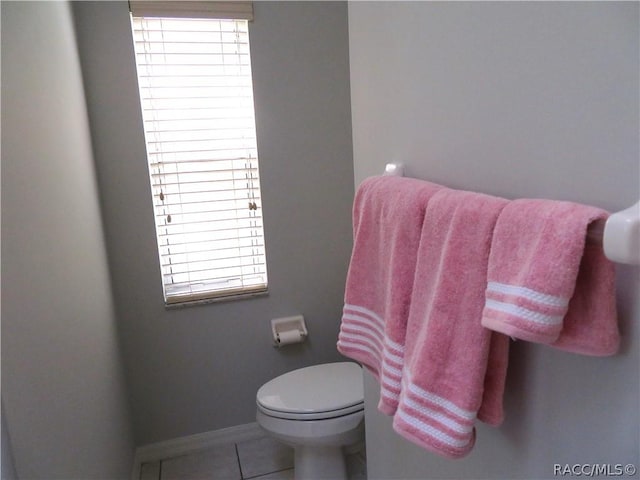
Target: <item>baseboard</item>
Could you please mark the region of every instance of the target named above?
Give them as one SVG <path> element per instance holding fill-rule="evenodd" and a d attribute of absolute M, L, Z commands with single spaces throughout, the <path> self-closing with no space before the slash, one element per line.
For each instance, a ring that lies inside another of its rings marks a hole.
<path fill-rule="evenodd" d="M 132 476 L 132 480 L 139 480 L 140 476 L 140 467 L 143 463 L 150 462 L 191 453 L 196 451 L 203 450 L 219 445 L 244 441 L 263 437 L 265 434 L 256 422 L 221 429 L 177 438 L 138 447 L 135 452 Z"/>

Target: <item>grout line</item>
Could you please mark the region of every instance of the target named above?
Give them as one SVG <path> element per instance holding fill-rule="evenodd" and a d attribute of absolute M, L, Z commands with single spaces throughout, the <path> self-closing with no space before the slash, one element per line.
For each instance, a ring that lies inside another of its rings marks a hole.
<path fill-rule="evenodd" d="M 267 472 L 249 477 L 243 478 L 243 480 L 249 480 L 258 479 L 267 475 L 270 475 L 275 473 L 284 472 L 289 470 L 293 470 L 293 467 L 288 467 L 290 468 L 286 468 L 269 472 Z"/>
<path fill-rule="evenodd" d="M 158 476 L 158 480 L 161 480 L 162 478 L 162 468 L 163 460 L 160 460 L 159 463 L 159 469 Z"/>
<path fill-rule="evenodd" d="M 235 453 L 236 451 L 236 457 L 240 473 L 241 479 L 242 480 L 244 480 L 244 475 L 242 471 L 242 468 L 239 456 L 238 446 L 237 443 L 234 443 Z"/>

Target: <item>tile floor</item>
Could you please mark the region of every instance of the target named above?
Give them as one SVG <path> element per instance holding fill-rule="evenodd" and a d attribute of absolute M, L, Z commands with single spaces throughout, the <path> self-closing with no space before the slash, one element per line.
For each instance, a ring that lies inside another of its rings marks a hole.
<path fill-rule="evenodd" d="M 202 480 L 206 479 L 225 480 L 293 480 L 293 453 L 292 449 L 268 437 L 262 437 L 255 439 L 234 443 L 220 445 L 207 450 L 200 451 L 185 455 L 142 464 L 140 480 Z M 350 480 L 366 480 L 366 460 L 363 452 L 358 452 L 347 456 L 348 475 Z"/>

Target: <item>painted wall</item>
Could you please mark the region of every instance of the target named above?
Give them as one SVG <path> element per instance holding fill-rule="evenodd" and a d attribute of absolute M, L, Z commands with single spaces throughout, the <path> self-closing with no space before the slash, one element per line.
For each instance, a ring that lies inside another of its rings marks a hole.
<path fill-rule="evenodd" d="M 15 480 L 17 477 L 13 457 L 13 453 L 4 411 L 4 407 L 2 404 L 1 411 L 1 440 L 0 444 L 1 448 L 1 460 L 0 475 L 3 480 Z"/>
<path fill-rule="evenodd" d="M 149 185 L 127 2 L 114 2 L 77 2 L 74 10 L 86 90 L 114 292 L 121 327 L 137 445 L 255 421 L 255 392 L 266 381 L 293 368 L 341 359 L 335 348 L 341 312 L 344 283 L 351 245 L 351 204 L 353 196 L 353 171 L 350 120 L 347 9 L 345 2 L 255 2 L 255 21 L 250 24 L 250 34 L 270 292 L 267 297 L 170 310 L 163 305 Z M 304 344 L 277 350 L 272 347 L 269 319 L 301 313 L 305 315 L 310 339 Z"/>
<path fill-rule="evenodd" d="M 58 479 L 125 478 L 132 472 L 133 439 L 118 343 L 85 102 L 70 7 L 66 2 L 2 2 L 1 47 L 2 71 L 2 374 L 3 426 L 8 425 L 18 477 L 26 479 Z"/>
<path fill-rule="evenodd" d="M 578 201 L 618 211 L 631 205 L 639 198 L 639 5 L 635 2 L 354 2 L 349 4 L 349 26 L 355 182 L 382 172 L 386 161 L 404 162 L 408 175 L 455 187 L 512 198 L 537 197 Z M 620 353 L 613 358 L 595 358 L 565 353 L 525 342 L 512 343 L 506 398 L 506 421 L 499 430 L 479 425 L 476 447 L 467 458 L 453 462 L 425 452 L 392 432 L 390 419 L 376 411 L 378 385 L 368 373 L 365 378 L 368 464 L 369 479 L 553 478 L 553 464 L 630 463 L 640 466 L 639 452 L 640 304 L 638 267 L 618 267 L 618 307 L 623 341 Z"/>

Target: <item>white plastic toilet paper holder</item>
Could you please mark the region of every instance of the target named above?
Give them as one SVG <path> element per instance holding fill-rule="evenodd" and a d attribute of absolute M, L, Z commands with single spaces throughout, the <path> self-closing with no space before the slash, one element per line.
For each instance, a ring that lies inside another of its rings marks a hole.
<path fill-rule="evenodd" d="M 302 314 L 294 316 L 279 318 L 271 320 L 271 325 L 274 343 L 274 347 L 280 347 L 287 344 L 294 343 L 298 343 L 304 341 L 308 334 L 308 331 Z"/>

